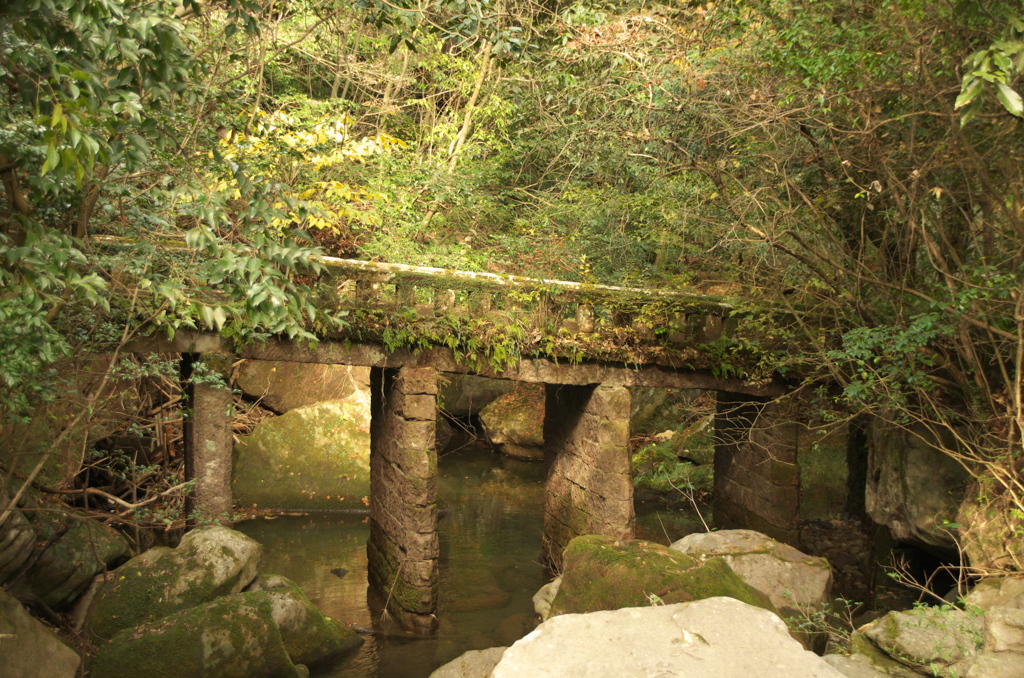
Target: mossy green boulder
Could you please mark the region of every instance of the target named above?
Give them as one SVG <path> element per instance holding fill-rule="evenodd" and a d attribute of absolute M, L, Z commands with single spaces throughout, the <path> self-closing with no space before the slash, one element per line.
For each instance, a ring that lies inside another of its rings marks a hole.
<path fill-rule="evenodd" d="M 266 594 L 272 605 L 272 616 L 279 629 L 286 649 L 292 661 L 298 664 L 313 665 L 358 647 L 364 642 L 363 638 L 347 627 L 339 625 L 316 608 L 296 583 L 280 575 L 267 575 L 259 578 L 254 584 L 252 593 L 247 592 L 241 595 Z"/>
<path fill-rule="evenodd" d="M 35 595 L 54 610 L 67 607 L 89 586 L 95 575 L 124 561 L 132 553 L 128 541 L 117 531 L 85 516 L 67 513 L 66 510 L 37 510 L 31 522 L 36 531 L 36 542 L 49 544 L 27 573 L 9 586 L 9 592 L 15 595 Z"/>
<path fill-rule="evenodd" d="M 88 627 L 94 640 L 101 642 L 110 639 L 121 631 L 200 605 L 221 596 L 239 592 L 255 578 L 262 555 L 262 546 L 246 535 L 222 526 L 209 526 L 195 529 L 184 536 L 176 549 L 156 547 L 129 561 L 113 572 L 97 593 L 88 615 Z"/>
<path fill-rule="evenodd" d="M 562 581 L 551 607 L 551 616 L 646 606 L 661 602 L 666 604 L 686 602 L 719 596 L 727 596 L 770 611 L 776 611 L 767 596 L 747 584 L 737 576 L 723 559 L 717 558 L 701 561 L 661 545 L 644 541 L 619 542 L 609 537 L 586 535 L 572 539 L 564 551 Z"/>
<path fill-rule="evenodd" d="M 89 678 L 298 678 L 299 674 L 287 652 L 273 615 L 273 604 L 267 592 L 259 591 L 222 597 L 210 602 L 119 633 L 108 643 L 102 645 L 89 663 Z"/>
<path fill-rule="evenodd" d="M 237 504 L 247 507 L 298 509 L 364 509 L 362 499 L 369 496 L 369 391 L 356 391 L 344 400 L 327 401 L 294 409 L 281 416 L 265 420 L 234 446 L 233 491 Z"/>

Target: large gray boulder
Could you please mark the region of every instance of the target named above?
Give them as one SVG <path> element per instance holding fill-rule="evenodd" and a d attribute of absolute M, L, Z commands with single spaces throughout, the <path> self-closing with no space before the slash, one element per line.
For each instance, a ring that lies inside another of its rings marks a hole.
<path fill-rule="evenodd" d="M 273 361 L 250 361 L 241 368 L 235 382 L 245 395 L 258 399 L 261 405 L 279 414 L 283 414 L 296 408 L 330 400 L 344 400 L 356 392 L 369 390 L 369 367 Z"/>
<path fill-rule="evenodd" d="M 494 647 L 483 650 L 472 650 L 467 652 L 432 672 L 429 678 L 490 678 L 493 670 L 502 656 L 507 647 Z"/>
<path fill-rule="evenodd" d="M 910 429 L 891 425 L 876 418 L 871 427 L 865 504 L 868 515 L 877 523 L 888 526 L 893 538 L 954 559 L 958 556 L 956 540 L 957 532 L 951 525 L 957 522 L 958 509 L 971 476 L 957 460 L 939 450 L 956 448 L 956 441 L 940 438 L 921 428 Z"/>
<path fill-rule="evenodd" d="M 97 592 L 87 616 L 88 628 L 94 639 L 101 642 L 108 640 L 119 632 L 205 603 L 218 597 L 239 592 L 255 578 L 262 555 L 262 546 L 246 535 L 222 526 L 199 527 L 186 534 L 176 549 L 156 547 L 131 560 L 112 572 Z"/>
<path fill-rule="evenodd" d="M 123 630 L 107 643 L 101 646 L 89 663 L 89 676 L 95 678 L 299 678 L 300 674 L 289 657 L 273 616 L 273 605 L 267 592 L 259 591 L 222 597 L 208 603 L 176 613 L 138 627 Z"/>
<path fill-rule="evenodd" d="M 245 436 L 234 447 L 233 476 L 233 494 L 239 505 L 291 509 L 338 509 L 365 508 L 361 500 L 369 495 L 370 416 L 368 391 L 357 391 L 345 399 L 322 402 L 294 409 L 286 414 L 259 422 L 250 436 Z"/>
<path fill-rule="evenodd" d="M 614 676 L 618 678 L 649 678 L 662 676 L 676 678 L 735 678 L 739 676 L 755 676 L 762 678 L 842 678 L 840 674 L 789 636 L 786 626 L 777 615 L 730 598 L 718 597 L 687 603 L 557 616 L 546 621 L 534 631 L 507 649 L 493 671 L 492 678 L 580 678 Z"/>
<path fill-rule="evenodd" d="M 362 638 L 348 627 L 340 625 L 323 614 L 308 598 L 296 583 L 279 575 L 267 575 L 256 580 L 250 588 L 250 592 L 264 592 L 271 603 L 272 617 L 280 632 L 282 640 L 290 658 L 296 664 L 312 665 L 356 648 L 364 642 Z M 248 591 L 243 595 L 254 595 Z"/>
<path fill-rule="evenodd" d="M 736 529 L 692 534 L 672 544 L 671 548 L 705 561 L 709 558 L 721 557 L 743 581 L 765 594 L 783 617 L 797 616 L 820 611 L 830 600 L 832 581 L 830 565 L 826 559 L 807 555 L 794 548 L 753 530 Z"/>
<path fill-rule="evenodd" d="M 73 678 L 78 675 L 80 660 L 78 653 L 67 645 L 45 626 L 30 615 L 15 598 L 0 589 L 0 674 L 7 678 Z"/>
<path fill-rule="evenodd" d="M 543 384 L 517 383 L 514 389 L 489 404 L 480 414 L 480 420 L 487 440 L 502 453 L 516 458 L 540 460 L 544 458 L 543 443 L 543 427 L 545 408 L 545 393 Z"/>

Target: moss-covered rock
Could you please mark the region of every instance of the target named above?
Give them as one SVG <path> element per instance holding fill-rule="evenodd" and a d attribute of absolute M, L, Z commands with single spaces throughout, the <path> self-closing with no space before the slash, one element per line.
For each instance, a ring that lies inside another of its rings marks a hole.
<path fill-rule="evenodd" d="M 358 647 L 364 642 L 363 638 L 347 627 L 339 625 L 316 608 L 296 583 L 280 575 L 267 575 L 259 578 L 254 585 L 254 590 L 241 595 L 265 593 L 271 602 L 273 618 L 279 629 L 286 649 L 292 661 L 298 664 L 313 665 Z"/>
<path fill-rule="evenodd" d="M 260 404 L 277 413 L 282 414 L 297 408 L 325 401 L 346 399 L 358 390 L 367 391 L 369 387 L 369 367 L 257 360 L 246 363 L 239 372 L 236 381 L 237 386 L 248 396 L 260 399 Z"/>
<path fill-rule="evenodd" d="M 364 508 L 361 499 L 369 495 L 369 391 L 356 391 L 344 400 L 328 401 L 294 409 L 284 415 L 260 422 L 251 435 L 243 438 L 234 448 L 233 492 L 237 502 L 243 506 L 254 505 L 263 508 Z"/>
<path fill-rule="evenodd" d="M 527 459 L 543 459 L 543 426 L 545 407 L 545 392 L 543 384 L 517 383 L 513 389 L 495 400 L 482 410 L 479 416 L 485 434 L 489 442 L 501 452 L 513 457 Z"/>
<path fill-rule="evenodd" d="M 775 608 L 766 596 L 741 580 L 722 558 L 713 558 L 703 562 L 664 546 L 644 541 L 619 542 L 608 537 L 585 535 L 572 540 L 564 551 L 562 581 L 551 607 L 551 616 L 569 613 L 580 613 L 650 605 L 659 601 L 667 604 L 685 602 L 719 596 L 727 596 L 775 613 Z"/>
<path fill-rule="evenodd" d="M 32 521 L 37 533 L 37 543 L 47 545 L 28 573 L 12 584 L 9 590 L 13 595 L 30 594 L 37 596 L 54 610 L 67 607 L 86 589 L 96 574 L 120 563 L 130 555 L 131 551 L 128 541 L 119 533 L 111 528 L 82 515 L 68 514 L 63 511 L 37 511 Z"/>
<path fill-rule="evenodd" d="M 237 593 L 254 579 L 262 556 L 262 545 L 242 533 L 221 526 L 200 527 L 185 535 L 177 549 L 161 547 L 154 548 L 129 561 L 113 572 L 97 593 L 88 615 L 89 630 L 95 640 L 105 641 L 121 631 L 203 604 L 219 596 Z"/>
<path fill-rule="evenodd" d="M 182 611 L 136 628 L 124 630 L 100 648 L 89 664 L 90 678 L 297 678 L 298 674 L 286 650 L 273 616 L 273 604 L 267 592 L 260 591 L 223 597 L 201 606 Z"/>

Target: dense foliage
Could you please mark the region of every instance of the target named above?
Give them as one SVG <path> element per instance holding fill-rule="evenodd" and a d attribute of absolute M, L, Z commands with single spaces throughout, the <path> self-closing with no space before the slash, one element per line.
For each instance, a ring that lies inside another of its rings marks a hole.
<path fill-rule="evenodd" d="M 140 331 L 210 327 L 243 339 L 281 333 L 306 337 L 346 322 L 310 290 L 319 252 L 445 267 L 730 293 L 754 304 L 789 309 L 803 324 L 803 353 L 779 358 L 778 371 L 817 384 L 844 416 L 871 410 L 899 421 L 952 431 L 961 442 L 949 450 L 988 483 L 981 496 L 1024 518 L 1024 487 L 1019 476 L 1024 415 L 1024 192 L 1019 78 L 1024 64 L 1024 6 L 1020 1 L 739 0 L 642 4 L 612 0 L 538 3 L 263 1 L 22 0 L 0 9 L 0 168 L 5 200 L 0 235 L 0 413 L 24 416 L 47 394 L 48 368 L 77 345 L 110 347 Z M 129 253 L 106 245 L 105 234 L 133 238 L 139 245 Z"/>

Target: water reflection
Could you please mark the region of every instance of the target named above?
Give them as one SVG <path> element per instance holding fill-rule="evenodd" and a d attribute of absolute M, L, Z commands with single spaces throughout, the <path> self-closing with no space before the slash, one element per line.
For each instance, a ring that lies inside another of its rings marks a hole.
<path fill-rule="evenodd" d="M 482 447 L 468 447 L 442 456 L 439 465 L 440 540 L 439 631 L 437 638 L 415 640 L 374 636 L 355 654 L 330 667 L 321 667 L 312 674 L 324 678 L 426 678 L 434 669 L 466 651 L 510 644 L 533 629 L 532 596 L 547 580 L 539 561 L 543 516 L 543 464 L 509 459 Z M 365 544 L 369 534 L 368 517 L 331 514 L 315 514 L 249 521 L 237 527 L 265 545 L 263 572 L 281 574 L 295 580 L 319 608 L 339 622 L 373 626 L 370 607 L 379 608 L 384 601 L 368 599 Z M 331 570 L 348 570 L 341 578 Z"/>

